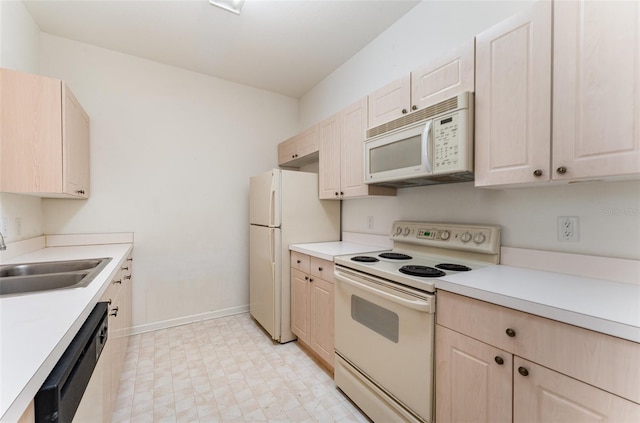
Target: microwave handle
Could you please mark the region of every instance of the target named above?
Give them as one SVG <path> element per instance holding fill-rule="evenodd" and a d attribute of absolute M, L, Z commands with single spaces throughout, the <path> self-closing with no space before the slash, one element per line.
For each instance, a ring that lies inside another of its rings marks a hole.
<path fill-rule="evenodd" d="M 432 173 L 431 164 L 431 160 L 429 156 L 429 152 L 431 141 L 431 133 L 432 121 L 430 120 L 425 123 L 425 125 L 422 134 L 422 144 L 424 147 L 424 157 L 425 169 L 427 173 Z"/>

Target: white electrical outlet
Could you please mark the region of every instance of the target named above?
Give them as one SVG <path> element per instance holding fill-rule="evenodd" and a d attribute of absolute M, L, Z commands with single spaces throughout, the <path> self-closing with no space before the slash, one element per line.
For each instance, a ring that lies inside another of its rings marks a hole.
<path fill-rule="evenodd" d="M 559 216 L 557 228 L 558 228 L 558 240 L 560 241 L 575 242 L 579 241 L 579 220 L 577 216 Z"/>
<path fill-rule="evenodd" d="M 374 230 L 374 216 L 367 216 L 367 225 L 368 229 Z"/>

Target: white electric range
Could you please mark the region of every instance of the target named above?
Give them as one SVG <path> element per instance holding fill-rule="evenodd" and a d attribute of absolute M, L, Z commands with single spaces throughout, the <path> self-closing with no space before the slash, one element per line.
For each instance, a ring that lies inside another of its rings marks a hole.
<path fill-rule="evenodd" d="M 399 221 L 393 223 L 390 236 L 394 247 L 388 251 L 335 257 L 335 380 L 338 387 L 343 391 L 374 421 L 406 421 L 428 423 L 433 421 L 434 395 L 433 359 L 436 301 L 434 280 L 447 275 L 471 271 L 499 263 L 501 227 L 495 225 L 480 225 Z"/>

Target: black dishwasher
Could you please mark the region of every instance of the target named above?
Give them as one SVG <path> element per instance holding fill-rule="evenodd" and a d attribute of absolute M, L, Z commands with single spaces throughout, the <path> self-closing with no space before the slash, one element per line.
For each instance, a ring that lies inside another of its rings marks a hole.
<path fill-rule="evenodd" d="M 51 422 L 64 423 L 71 422 L 79 405 L 107 339 L 108 325 L 108 303 L 100 302 L 95 307 L 35 396 L 35 419 L 37 423 L 44 422 Z"/>

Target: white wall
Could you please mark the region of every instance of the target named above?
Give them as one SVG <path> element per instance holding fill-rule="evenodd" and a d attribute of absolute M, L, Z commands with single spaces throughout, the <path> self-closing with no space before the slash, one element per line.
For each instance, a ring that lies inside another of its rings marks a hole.
<path fill-rule="evenodd" d="M 387 234 L 394 220 L 403 219 L 461 222 L 495 223 L 503 226 L 502 244 L 507 246 L 589 254 L 625 258 L 640 259 L 640 182 L 621 182 L 617 183 L 596 183 L 503 190 L 475 189 L 471 183 L 400 189 L 396 198 L 378 198 L 350 199 L 343 202 L 343 231 Z M 477 1 L 423 1 L 393 26 L 319 84 L 300 100 L 302 126 L 307 127 L 362 97 L 377 88 L 407 73 L 413 68 L 472 37 L 484 29 L 529 6 L 530 2 L 512 1 L 493 2 Z M 580 242 L 558 242 L 557 237 L 557 216 L 579 216 Z M 374 216 L 374 230 L 367 229 L 367 216 Z"/>
<path fill-rule="evenodd" d="M 0 67 L 34 73 L 39 73 L 40 49 L 40 31 L 21 1 L 0 1 Z M 43 212 L 40 198 L 0 193 L 0 229 L 7 242 L 20 240 L 34 237 L 43 234 Z"/>
<path fill-rule="evenodd" d="M 153 323 L 192 315 L 224 313 L 226 309 L 239 309 L 248 306 L 248 177 L 277 165 L 277 144 L 297 131 L 298 102 L 294 99 L 42 33 L 42 74 L 66 80 L 91 117 L 91 198 L 87 201 L 44 199 L 45 233 L 66 233 L 134 231 L 134 325 L 152 328 Z"/>

